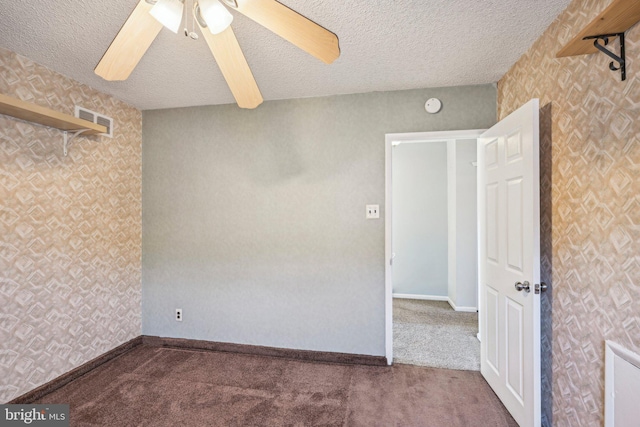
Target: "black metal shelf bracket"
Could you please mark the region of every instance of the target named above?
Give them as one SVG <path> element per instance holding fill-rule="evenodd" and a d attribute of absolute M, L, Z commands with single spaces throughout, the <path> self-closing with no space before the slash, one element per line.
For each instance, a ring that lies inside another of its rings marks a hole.
<path fill-rule="evenodd" d="M 621 80 L 626 81 L 625 47 L 624 33 L 616 33 L 614 34 L 609 34 L 585 37 L 583 40 L 587 40 L 594 39 L 594 46 L 600 51 L 610 57 L 614 62 L 609 63 L 609 68 L 613 71 L 621 70 Z M 620 56 L 618 56 L 606 48 L 609 43 L 609 38 L 619 37 L 620 41 Z M 617 66 L 613 63 L 618 62 Z M 599 43 L 601 39 L 603 44 Z"/>

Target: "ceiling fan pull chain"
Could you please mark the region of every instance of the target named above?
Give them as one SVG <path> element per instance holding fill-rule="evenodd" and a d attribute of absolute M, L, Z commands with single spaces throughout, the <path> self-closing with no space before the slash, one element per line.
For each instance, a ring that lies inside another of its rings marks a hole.
<path fill-rule="evenodd" d="M 187 10 L 189 9 L 185 7 L 185 11 L 190 19 L 190 24 L 191 22 L 190 29 L 190 37 L 194 32 L 193 14 L 188 14 Z M 193 8 L 193 4 L 195 1 L 196 0 L 192 0 L 191 3 L 191 9 Z"/>
<path fill-rule="evenodd" d="M 199 37 L 196 31 L 195 30 L 195 18 L 193 14 L 189 14 L 191 15 L 191 31 L 189 35 L 191 39 L 196 40 L 199 38 Z M 195 1 L 197 0 L 192 0 L 192 6 L 190 10 L 193 10 L 195 6 Z"/>
<path fill-rule="evenodd" d="M 188 28 L 188 16 L 186 10 L 187 12 L 188 6 L 188 0 L 185 0 L 184 8 L 183 11 L 184 29 L 184 33 L 185 37 L 188 37 L 189 33 Z"/>

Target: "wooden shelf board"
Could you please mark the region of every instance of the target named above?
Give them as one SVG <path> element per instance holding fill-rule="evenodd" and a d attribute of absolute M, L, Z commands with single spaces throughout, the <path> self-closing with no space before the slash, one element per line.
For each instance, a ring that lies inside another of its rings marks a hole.
<path fill-rule="evenodd" d="M 65 131 L 74 131 L 86 129 L 85 135 L 98 134 L 107 132 L 107 127 L 97 124 L 65 114 L 2 94 L 0 94 L 0 114 L 8 115 L 23 120 L 58 129 Z"/>
<path fill-rule="evenodd" d="M 556 54 L 556 57 L 564 57 L 595 53 L 598 51 L 593 44 L 594 40 L 583 40 L 584 37 L 608 34 L 623 33 L 640 21 L 640 1 L 636 0 L 614 0 L 611 4 L 564 47 Z"/>

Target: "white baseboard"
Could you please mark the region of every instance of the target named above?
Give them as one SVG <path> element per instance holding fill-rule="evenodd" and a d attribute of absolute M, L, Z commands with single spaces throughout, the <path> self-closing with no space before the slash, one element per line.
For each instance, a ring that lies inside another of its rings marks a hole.
<path fill-rule="evenodd" d="M 447 301 L 449 297 L 445 296 L 424 295 L 418 294 L 403 294 L 393 293 L 393 298 L 406 299 L 424 300 L 441 301 Z"/>
<path fill-rule="evenodd" d="M 476 312 L 478 311 L 477 307 L 470 307 L 456 306 L 450 298 L 447 298 L 448 304 L 452 307 L 454 311 L 465 312 Z"/>

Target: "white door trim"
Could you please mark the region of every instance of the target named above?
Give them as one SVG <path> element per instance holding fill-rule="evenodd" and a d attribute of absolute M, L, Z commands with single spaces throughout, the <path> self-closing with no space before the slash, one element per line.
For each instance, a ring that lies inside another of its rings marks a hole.
<path fill-rule="evenodd" d="M 389 365 L 393 364 L 393 314 L 392 310 L 393 302 L 393 291 L 391 262 L 392 254 L 392 154 L 392 148 L 394 143 L 414 143 L 436 141 L 443 141 L 453 139 L 471 139 L 478 138 L 485 130 L 470 130 L 448 131 L 403 133 L 391 133 L 385 135 L 385 254 L 385 354 Z"/>

